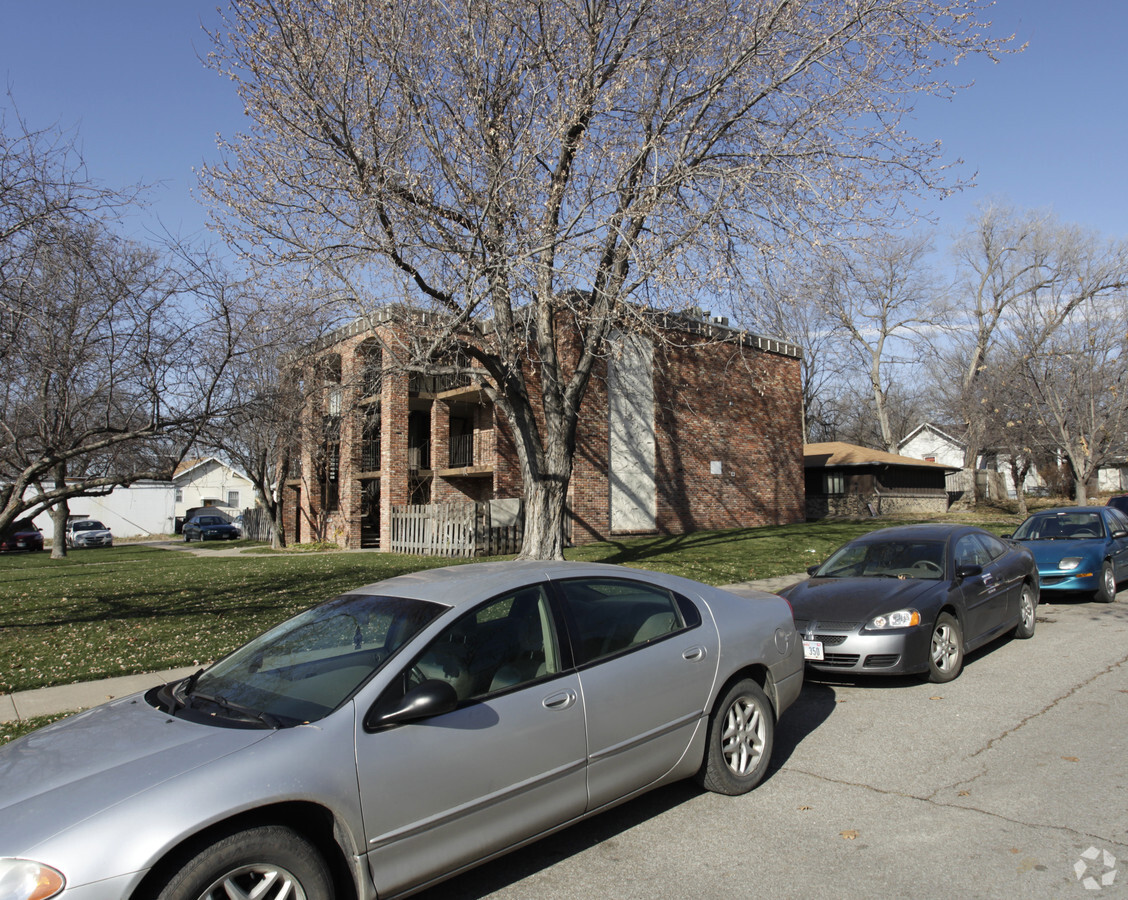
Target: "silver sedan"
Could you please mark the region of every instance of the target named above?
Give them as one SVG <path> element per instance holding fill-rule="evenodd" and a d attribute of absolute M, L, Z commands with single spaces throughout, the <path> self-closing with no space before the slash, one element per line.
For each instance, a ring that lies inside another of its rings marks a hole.
<path fill-rule="evenodd" d="M 358 589 L 300 614 L 188 679 L 95 708 L 0 748 L 0 898 L 211 900 L 215 898 L 387 898 L 409 893 L 659 785 L 691 777 L 710 790 L 736 795 L 754 788 L 769 766 L 776 720 L 801 692 L 803 654 L 786 601 L 768 593 L 740 596 L 674 576 L 598 564 L 512 562 L 459 566 L 406 575 Z"/>

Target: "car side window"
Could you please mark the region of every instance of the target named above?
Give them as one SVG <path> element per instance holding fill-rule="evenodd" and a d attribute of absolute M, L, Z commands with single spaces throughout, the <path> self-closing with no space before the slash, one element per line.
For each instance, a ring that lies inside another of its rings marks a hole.
<path fill-rule="evenodd" d="M 561 672 L 559 650 L 548 597 L 543 587 L 535 586 L 497 597 L 460 618 L 436 637 L 413 662 L 406 672 L 405 690 L 427 679 L 444 680 L 452 685 L 460 701 L 472 700 L 522 685 Z"/>
<path fill-rule="evenodd" d="M 991 560 L 983 544 L 978 539 L 978 535 L 968 534 L 960 538 L 957 542 L 955 550 L 955 563 L 957 567 L 974 565 L 985 566 L 989 564 Z"/>
<path fill-rule="evenodd" d="M 1119 509 L 1111 508 L 1107 511 L 1111 521 L 1112 530 L 1116 532 L 1123 531 L 1128 532 L 1128 518 Z"/>
<path fill-rule="evenodd" d="M 976 535 L 984 546 L 988 559 L 993 560 L 997 559 L 1007 552 L 1007 545 L 1001 540 L 990 534 Z"/>
<path fill-rule="evenodd" d="M 568 612 L 573 652 L 578 666 L 644 645 L 691 626 L 676 595 L 663 588 L 622 579 L 599 578 L 567 580 L 557 583 Z"/>

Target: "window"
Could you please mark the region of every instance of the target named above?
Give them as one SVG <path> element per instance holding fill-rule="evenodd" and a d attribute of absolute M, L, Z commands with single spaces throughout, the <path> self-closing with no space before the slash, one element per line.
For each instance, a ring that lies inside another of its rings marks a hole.
<path fill-rule="evenodd" d="M 569 614 L 573 650 L 578 666 L 647 644 L 697 623 L 689 621 L 683 614 L 683 606 L 673 593 L 658 587 L 620 579 L 579 579 L 559 583 Z M 686 609 L 695 613 L 695 608 L 685 600 Z"/>
<path fill-rule="evenodd" d="M 990 564 L 991 558 L 983 543 L 979 540 L 977 535 L 972 534 L 963 536 L 957 543 L 955 551 L 955 563 L 957 567 L 974 565 L 985 566 Z"/>
<path fill-rule="evenodd" d="M 403 690 L 429 679 L 444 680 L 452 685 L 460 701 L 469 700 L 511 689 L 560 672 L 560 658 L 548 599 L 542 587 L 534 586 L 498 597 L 459 619 L 437 637 L 406 671 Z"/>
<path fill-rule="evenodd" d="M 178 503 L 183 502 L 183 489 L 178 487 L 175 490 L 175 502 Z"/>
<path fill-rule="evenodd" d="M 838 496 L 845 494 L 844 479 L 844 475 L 840 472 L 825 472 L 823 475 L 823 494 L 830 496 Z"/>
<path fill-rule="evenodd" d="M 240 492 L 236 490 L 227 492 L 227 506 L 236 509 L 240 508 Z"/>

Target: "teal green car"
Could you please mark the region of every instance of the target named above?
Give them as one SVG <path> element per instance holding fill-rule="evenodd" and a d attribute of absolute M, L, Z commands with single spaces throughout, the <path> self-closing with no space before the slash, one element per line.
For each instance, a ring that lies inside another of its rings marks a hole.
<path fill-rule="evenodd" d="M 1049 509 L 1033 514 L 1014 532 L 1013 539 L 1022 543 L 1032 551 L 1037 562 L 1042 593 L 1088 592 L 1098 602 L 1112 602 L 1115 598 L 1118 585 L 1128 580 L 1128 518 L 1120 510 L 1106 506 Z"/>

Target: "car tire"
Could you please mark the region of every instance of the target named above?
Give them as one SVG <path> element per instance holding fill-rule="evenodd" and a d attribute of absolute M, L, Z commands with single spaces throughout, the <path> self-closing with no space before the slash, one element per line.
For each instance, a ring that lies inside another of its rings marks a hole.
<path fill-rule="evenodd" d="M 695 780 L 707 790 L 728 795 L 738 795 L 750 791 L 762 780 L 769 766 L 774 738 L 775 723 L 774 710 L 762 689 L 753 679 L 743 679 L 730 686 L 715 706 L 709 720 L 704 760 Z"/>
<path fill-rule="evenodd" d="M 279 826 L 262 826 L 227 835 L 205 846 L 196 845 L 194 854 L 184 859 L 156 894 L 157 900 L 231 900 L 249 896 L 265 900 L 282 897 L 292 900 L 333 900 L 332 878 L 324 860 L 312 844 L 291 829 Z"/>
<path fill-rule="evenodd" d="M 189 543 L 190 541 L 190 536 L 188 533 L 184 533 L 184 534 L 183 538 L 185 543 Z"/>
<path fill-rule="evenodd" d="M 948 613 L 941 613 L 937 619 L 932 632 L 929 650 L 929 659 L 928 680 L 933 683 L 944 683 L 952 681 L 959 675 L 962 668 L 964 657 L 962 630 L 957 619 Z"/>
<path fill-rule="evenodd" d="M 1036 622 L 1036 606 L 1033 589 L 1029 584 L 1025 583 L 1021 587 L 1019 604 L 1020 610 L 1020 621 L 1013 633 L 1015 638 L 1022 639 L 1032 638 L 1035 632 Z"/>
<path fill-rule="evenodd" d="M 1117 591 L 1114 571 L 1111 561 L 1105 560 L 1102 565 L 1099 577 L 1099 585 L 1097 589 L 1094 593 L 1094 601 L 1105 603 L 1110 603 L 1115 600 Z"/>

